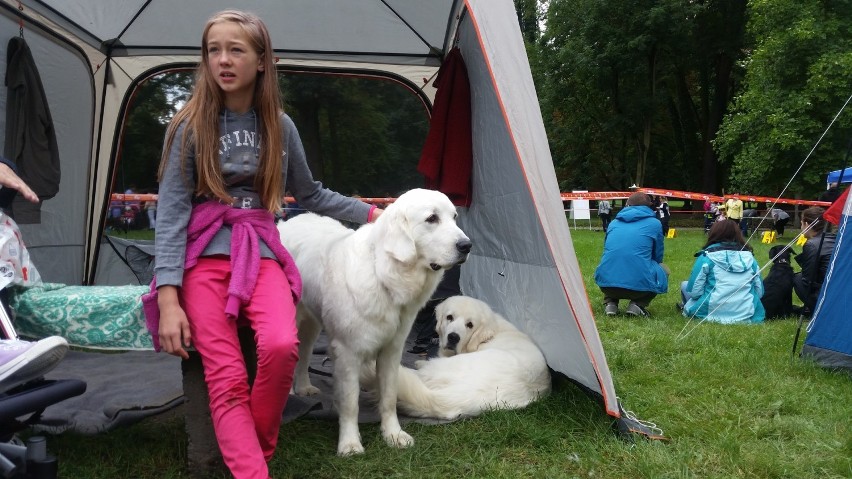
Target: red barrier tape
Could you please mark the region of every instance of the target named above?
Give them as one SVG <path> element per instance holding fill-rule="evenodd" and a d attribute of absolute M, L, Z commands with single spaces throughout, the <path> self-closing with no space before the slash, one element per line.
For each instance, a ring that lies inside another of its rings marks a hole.
<path fill-rule="evenodd" d="M 643 192 L 648 194 L 690 200 L 704 200 L 709 199 L 714 202 L 720 202 L 729 197 L 736 197 L 748 202 L 787 204 L 828 207 L 832 203 L 821 201 L 779 198 L 745 195 L 729 195 L 725 197 L 709 194 L 651 188 L 640 188 L 635 191 Z M 569 192 L 561 193 L 562 201 L 579 200 L 626 199 L 633 193 L 632 191 L 622 192 Z M 113 193 L 110 201 L 157 201 L 158 195 L 154 194 L 123 194 Z M 394 202 L 396 198 L 388 197 L 378 197 L 374 198 L 358 198 L 362 201 L 372 204 L 388 204 Z M 290 203 L 295 202 L 294 197 L 283 197 L 284 201 Z"/>
<path fill-rule="evenodd" d="M 112 193 L 110 199 L 112 201 L 136 201 L 140 202 L 145 201 L 158 201 L 158 194 L 126 194 Z M 396 198 L 388 197 L 379 197 L 375 198 L 358 198 L 362 201 L 372 204 L 386 204 L 393 203 Z M 288 196 L 283 198 L 283 202 L 291 203 L 295 202 L 295 198 Z"/>
<path fill-rule="evenodd" d="M 747 195 L 735 195 L 721 196 L 702 193 L 689 192 L 654 188 L 640 188 L 635 190 L 652 195 L 665 196 L 671 198 L 675 198 L 691 200 L 704 200 L 709 199 L 714 202 L 721 202 L 730 197 L 735 197 L 747 202 L 770 203 L 815 206 L 830 206 L 830 202 L 807 200 L 778 198 Z M 561 194 L 562 200 L 565 201 L 585 199 L 590 200 L 615 199 L 627 199 L 633 192 L 629 191 L 627 192 L 567 192 Z"/>

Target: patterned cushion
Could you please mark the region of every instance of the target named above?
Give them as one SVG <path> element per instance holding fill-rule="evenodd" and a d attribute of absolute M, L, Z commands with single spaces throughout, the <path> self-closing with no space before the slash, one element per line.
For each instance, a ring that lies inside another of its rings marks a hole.
<path fill-rule="evenodd" d="M 9 303 L 14 313 L 14 325 L 19 335 L 32 338 L 41 338 L 54 335 L 63 336 L 70 344 L 87 348 L 128 350 L 153 349 L 151 337 L 146 328 L 141 302 L 141 294 L 148 292 L 148 286 L 71 286 L 55 283 L 44 283 L 27 288 L 13 287 Z"/>

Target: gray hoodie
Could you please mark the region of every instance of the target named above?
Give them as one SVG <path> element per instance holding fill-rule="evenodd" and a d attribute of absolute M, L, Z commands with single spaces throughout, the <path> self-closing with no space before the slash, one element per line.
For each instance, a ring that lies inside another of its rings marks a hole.
<path fill-rule="evenodd" d="M 194 151 L 188 151 L 185 171 L 181 173 L 180 149 L 186 125 L 182 123 L 177 130 L 169 154 L 168 162 L 159 186 L 158 197 L 158 222 L 155 234 L 155 273 L 158 285 L 182 285 L 187 238 L 187 228 L 194 198 L 196 169 Z M 282 155 L 283 169 L 282 183 L 304 209 L 342 220 L 361 224 L 366 222 L 371 206 L 357 199 L 344 196 L 323 187 L 321 183 L 314 180 L 307 164 L 304 149 L 294 123 L 287 114 L 282 114 L 284 150 Z M 219 142 L 220 165 L 228 192 L 231 196 L 259 198 L 253 184 L 258 165 L 259 146 L 256 115 L 253 109 L 241 116 L 224 109 L 219 118 L 219 128 L 222 133 Z M 201 255 L 230 254 L 231 227 L 223 226 Z M 275 257 L 261 239 L 261 256 L 267 258 Z"/>

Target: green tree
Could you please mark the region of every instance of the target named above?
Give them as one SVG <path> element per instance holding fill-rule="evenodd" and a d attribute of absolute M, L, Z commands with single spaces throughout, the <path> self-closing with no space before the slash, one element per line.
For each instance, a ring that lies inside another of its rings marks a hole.
<path fill-rule="evenodd" d="M 540 1 L 536 0 L 514 0 L 516 12 L 518 17 L 519 24 L 524 40 L 526 44 L 534 44 L 537 40 L 540 34 L 539 24 L 541 17 Z"/>
<path fill-rule="evenodd" d="M 554 0 L 547 5 L 545 29 L 536 45 L 533 66 L 544 117 L 563 188 L 584 187 L 598 189 L 622 189 L 631 184 L 712 191 L 717 189 L 716 159 L 711 143 L 732 94 L 732 87 L 737 77 L 736 63 L 742 51 L 744 8 L 740 2 L 704 1 L 646 1 Z"/>
<path fill-rule="evenodd" d="M 423 101 L 400 83 L 384 78 L 378 78 L 284 72 L 279 77 L 287 111 L 297 124 L 313 174 L 327 186 L 342 193 L 369 196 L 395 195 L 402 191 L 423 185 L 416 167 L 429 124 L 428 112 Z M 193 77 L 192 72 L 188 70 L 154 76 L 139 86 L 129 104 L 127 124 L 125 128 L 112 192 L 122 192 L 131 184 L 141 191 L 154 188 L 165 130 L 170 119 L 190 94 Z"/>
<path fill-rule="evenodd" d="M 423 102 L 408 89 L 397 82 L 379 78 L 342 77 L 338 75 L 310 74 L 284 74 L 280 79 L 287 109 L 297 124 L 314 177 L 324 182 L 325 186 L 345 194 L 357 194 L 368 197 L 394 196 L 407 189 L 422 186 L 423 180 L 416 168 L 428 128 L 429 118 Z"/>
<path fill-rule="evenodd" d="M 188 97 L 192 82 L 192 73 L 187 71 L 159 74 L 148 79 L 137 88 L 128 106 L 128 113 L 117 164 L 117 171 L 112 191 L 123 192 L 131 185 L 135 185 L 138 192 L 155 189 L 157 181 L 156 174 L 159 165 L 165 131 L 168 123 L 179 107 Z"/>
<path fill-rule="evenodd" d="M 692 177 L 697 176 L 700 181 L 683 181 L 686 186 L 698 188 L 702 192 L 719 192 L 722 176 L 718 168 L 718 157 L 713 146 L 717 133 L 743 75 L 743 70 L 736 65 L 745 55 L 745 42 L 746 2 L 716 1 L 695 2 L 694 18 L 679 49 L 675 48 L 673 83 L 668 91 L 679 100 L 672 99 L 671 114 L 674 138 L 679 151 L 685 160 L 685 171 Z"/>
<path fill-rule="evenodd" d="M 757 0 L 749 3 L 748 35 L 753 39 L 754 48 L 746 64 L 747 71 L 742 91 L 736 97 L 733 108 L 720 129 L 716 144 L 721 160 L 730 167 L 730 184 L 732 189 L 757 194 L 776 195 L 790 180 L 852 92 L 849 81 L 852 76 L 852 2 L 846 0 L 832 1 L 810 0 Z M 814 197 L 824 186 L 826 172 L 840 167 L 852 132 L 852 107 L 847 107 L 823 139 L 801 172 L 791 184 L 785 196 Z"/>

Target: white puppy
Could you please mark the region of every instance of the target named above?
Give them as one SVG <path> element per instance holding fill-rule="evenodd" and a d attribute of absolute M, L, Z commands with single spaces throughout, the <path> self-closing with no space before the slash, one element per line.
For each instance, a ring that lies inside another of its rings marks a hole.
<path fill-rule="evenodd" d="M 486 410 L 521 408 L 550 392 L 551 384 L 549 369 L 541 352 L 531 339 L 480 300 L 456 295 L 436 306 L 437 328 L 440 343 L 439 357 L 415 363 L 416 369 L 400 368 L 399 409 L 410 416 L 452 419 L 462 416 L 475 416 Z"/>
<path fill-rule="evenodd" d="M 319 390 L 310 384 L 308 365 L 315 341 L 323 326 L 329 337 L 330 354 L 334 362 L 334 398 L 339 417 L 338 456 L 364 452 L 358 426 L 359 373 L 363 366 L 374 367 L 378 372 L 379 409 L 382 434 L 388 445 L 405 448 L 413 444 L 413 438 L 401 429 L 396 412 L 397 376 L 405 340 L 417 313 L 434 292 L 445 270 L 465 261 L 471 248 L 471 241 L 456 225 L 456 208 L 445 195 L 437 191 L 414 189 L 403 194 L 385 210 L 375 223 L 364 225 L 353 231 L 332 219 L 305 213 L 278 225 L 283 243 L 294 257 L 303 279 L 303 296 L 297 312 L 300 346 L 293 392 L 299 395 L 315 394 Z"/>

